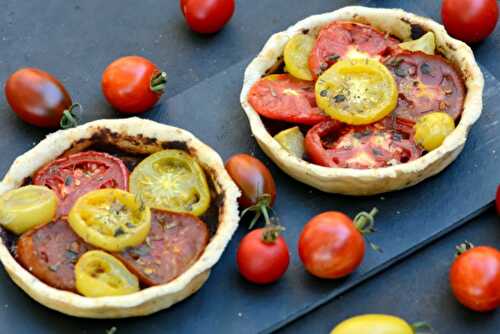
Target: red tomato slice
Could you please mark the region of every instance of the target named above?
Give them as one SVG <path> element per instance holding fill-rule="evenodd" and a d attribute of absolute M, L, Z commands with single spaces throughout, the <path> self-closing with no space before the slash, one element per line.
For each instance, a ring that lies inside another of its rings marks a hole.
<path fill-rule="evenodd" d="M 406 162 L 417 159 L 422 153 L 413 140 L 407 138 L 401 133 L 384 127 L 381 122 L 365 126 L 348 126 L 336 121 L 328 121 L 318 124 L 310 129 L 305 138 L 305 149 L 312 162 L 321 166 L 364 169 L 384 167 Z"/>
<path fill-rule="evenodd" d="M 333 22 L 322 29 L 319 33 L 314 47 L 309 57 L 309 68 L 315 79 L 338 60 L 346 57 L 349 52 L 354 51 L 365 53 L 371 56 L 384 56 L 388 54 L 391 48 L 397 46 L 400 41 L 370 26 L 352 22 Z"/>
<path fill-rule="evenodd" d="M 287 74 L 280 74 L 270 77 L 264 78 L 255 83 L 249 92 L 248 99 L 250 103 L 257 113 L 267 118 L 280 121 L 289 122 L 307 125 L 313 125 L 331 118 L 325 114 L 317 107 L 314 89 L 314 83 L 297 79 Z"/>
<path fill-rule="evenodd" d="M 70 155 L 56 160 L 46 165 L 36 172 L 33 179 L 33 184 L 47 186 L 55 192 L 60 200 L 58 208 L 58 216 L 66 216 L 78 198 L 91 191 L 104 188 L 116 188 L 126 190 L 128 189 L 128 170 L 121 160 L 106 153 L 92 151 L 88 151 Z"/>
<path fill-rule="evenodd" d="M 465 89 L 463 80 L 457 70 L 441 56 L 434 55 L 430 55 L 420 52 L 412 52 L 400 51 L 386 60 L 385 64 L 393 75 L 397 83 L 399 92 L 398 105 L 393 113 L 400 121 L 398 122 L 415 123 L 418 118 L 430 112 L 446 112 L 457 121 L 462 113 L 465 93 Z"/>

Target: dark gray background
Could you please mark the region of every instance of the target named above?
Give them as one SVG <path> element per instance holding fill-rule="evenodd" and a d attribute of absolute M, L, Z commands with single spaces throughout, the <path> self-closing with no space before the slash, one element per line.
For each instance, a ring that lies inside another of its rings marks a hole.
<path fill-rule="evenodd" d="M 493 333 L 500 325 L 497 313 L 479 316 L 466 311 L 454 302 L 447 289 L 446 276 L 454 244 L 466 233 L 477 243 L 499 244 L 492 212 L 475 220 L 466 228 L 435 244 L 418 255 L 371 280 L 367 279 L 463 224 L 481 212 L 491 203 L 500 174 L 497 154 L 500 150 L 498 135 L 500 100 L 498 96 L 500 68 L 497 64 L 500 33 L 474 48 L 486 78 L 484 114 L 473 130 L 464 152 L 454 164 L 438 176 L 408 190 L 380 196 L 356 198 L 323 194 L 291 179 L 276 168 L 259 150 L 250 134 L 247 122 L 238 102 L 244 68 L 272 33 L 282 30 L 304 17 L 352 4 L 402 8 L 439 19 L 439 1 L 380 1 L 282 0 L 237 1 L 237 11 L 230 24 L 217 35 L 201 36 L 193 33 L 185 26 L 177 1 L 87 0 L 5 1 L 0 14 L 0 79 L 3 83 L 11 72 L 22 66 L 35 66 L 51 72 L 62 80 L 75 99 L 84 105 L 83 121 L 120 116 L 106 105 L 100 91 L 100 76 L 106 65 L 119 56 L 137 54 L 148 57 L 169 73 L 170 80 L 166 95 L 161 104 L 142 116 L 190 130 L 218 151 L 225 158 L 237 152 L 253 152 L 270 166 L 278 186 L 276 209 L 287 228 L 286 235 L 292 255 L 292 262 L 286 276 L 279 283 L 265 287 L 255 287 L 243 281 L 236 272 L 234 255 L 237 243 L 246 230 L 242 226 L 212 273 L 210 280 L 196 295 L 170 309 L 145 318 L 121 320 L 82 320 L 62 315 L 37 304 L 14 285 L 2 270 L 0 274 L 0 333 L 49 333 L 62 332 L 101 333 L 115 325 L 119 332 L 252 333 L 276 329 L 338 296 L 342 296 L 286 327 L 287 332 L 324 332 L 348 315 L 365 312 L 383 312 L 399 314 L 411 320 L 429 319 L 441 333 L 469 333 L 482 324 L 482 333 Z M 353 215 L 360 210 L 369 210 L 374 205 L 380 209 L 378 220 L 379 231 L 372 239 L 384 248 L 384 254 L 369 252 L 361 268 L 347 279 L 332 282 L 315 279 L 304 272 L 296 253 L 296 241 L 303 224 L 314 215 L 325 210 L 341 210 Z M 0 162 L 0 170 L 4 174 L 14 158 L 42 139 L 46 133 L 17 120 L 0 93 L 0 151 L 4 157 Z M 365 281 L 362 286 L 343 295 L 348 290 Z M 423 277 L 417 280 L 415 274 L 421 272 Z"/>

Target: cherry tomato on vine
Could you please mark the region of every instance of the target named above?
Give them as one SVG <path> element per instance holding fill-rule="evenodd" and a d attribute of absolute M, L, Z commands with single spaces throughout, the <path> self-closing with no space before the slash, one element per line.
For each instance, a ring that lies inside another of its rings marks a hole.
<path fill-rule="evenodd" d="M 127 56 L 118 59 L 111 63 L 103 72 L 101 85 L 103 93 L 108 102 L 117 110 L 124 113 L 138 113 L 145 112 L 156 104 L 164 92 L 167 81 L 167 74 L 159 70 L 157 66 L 147 59 L 139 56 Z"/>
<path fill-rule="evenodd" d="M 53 76 L 46 72 L 36 68 L 23 68 L 18 70 L 9 77 L 5 85 L 5 94 L 8 102 L 12 109 L 21 119 L 30 124 L 41 127 L 48 128 L 56 128 L 60 126 L 66 128 L 76 126 L 77 121 L 73 112 L 79 105 L 73 103 L 71 97 L 61 82 Z"/>
<path fill-rule="evenodd" d="M 483 312 L 493 310 L 500 306 L 500 251 L 494 248 L 485 246 L 474 247 L 470 244 L 466 244 L 456 247 L 459 254 L 452 265 L 449 275 L 451 288 L 455 296 L 461 304 L 473 310 Z"/>
<path fill-rule="evenodd" d="M 274 180 L 268 168 L 259 160 L 247 154 L 236 154 L 227 161 L 225 167 L 231 177 L 243 194 L 239 199 L 239 205 L 246 209 L 242 212 L 242 217 L 247 211 L 252 211 L 256 213 L 253 220 L 250 225 L 250 229 L 263 214 L 266 221 L 266 225 L 270 224 L 269 215 L 268 211 L 274 204 L 276 196 L 276 188 Z"/>
<path fill-rule="evenodd" d="M 187 23 L 191 29 L 199 33 L 209 34 L 217 32 L 222 29 L 225 24 L 230 20 L 233 15 L 235 8 L 235 0 L 180 0 L 180 4 L 181 10 L 185 17 Z"/>
<path fill-rule="evenodd" d="M 373 232 L 374 216 L 377 212 L 377 209 L 373 209 L 370 213 L 362 212 L 355 217 L 354 221 L 346 215 L 340 212 L 331 211 L 320 214 L 311 219 L 304 227 L 299 239 L 298 248 L 300 258 L 308 272 L 317 277 L 329 279 L 334 279 L 346 276 L 353 272 L 361 263 L 364 257 L 365 251 L 365 243 L 363 235 L 369 233 Z"/>
<path fill-rule="evenodd" d="M 237 263 L 239 271 L 244 278 L 253 283 L 260 284 L 268 284 L 276 281 L 283 276 L 287 269 L 289 264 L 289 252 L 288 247 L 283 237 L 278 234 L 282 231 L 282 227 L 277 226 L 268 227 L 256 229 L 247 234 L 241 241 L 237 251 Z"/>
<path fill-rule="evenodd" d="M 459 39 L 467 43 L 473 43 L 482 41 L 492 33 L 497 23 L 499 14 L 498 5 L 496 0 L 443 0 L 441 13 L 443 22 L 447 31 L 454 37 Z"/>

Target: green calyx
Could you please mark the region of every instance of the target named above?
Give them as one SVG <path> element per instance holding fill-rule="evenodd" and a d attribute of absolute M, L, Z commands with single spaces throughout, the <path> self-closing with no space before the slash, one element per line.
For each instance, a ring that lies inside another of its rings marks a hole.
<path fill-rule="evenodd" d="M 425 322 L 416 322 L 412 324 L 411 324 L 414 334 L 433 334 L 434 332 L 433 328 L 427 323 Z"/>
<path fill-rule="evenodd" d="M 279 236 L 286 229 L 282 226 L 278 225 L 270 225 L 272 226 L 265 227 L 263 232 L 262 239 L 265 243 L 270 243 L 270 244 L 274 243 Z"/>
<path fill-rule="evenodd" d="M 464 242 L 456 246 L 456 255 L 457 257 L 461 255 L 471 249 L 474 248 L 474 245 L 470 242 L 466 240 Z"/>
<path fill-rule="evenodd" d="M 62 129 L 66 129 L 74 127 L 76 127 L 78 124 L 79 119 L 78 114 L 81 113 L 82 106 L 79 103 L 75 103 L 69 107 L 69 109 L 63 111 L 62 118 L 61 116 L 60 122 L 60 126 Z"/>
<path fill-rule="evenodd" d="M 265 220 L 265 225 L 268 226 L 273 225 L 271 216 L 270 211 L 273 215 L 273 218 L 276 219 L 276 218 L 271 207 L 272 197 L 268 194 L 264 194 L 257 200 L 256 204 L 249 207 L 242 211 L 240 218 L 242 218 L 249 212 L 254 212 L 255 214 L 249 226 L 249 229 L 252 229 L 262 215 Z"/>
<path fill-rule="evenodd" d="M 369 213 L 364 211 L 358 213 L 354 218 L 353 223 L 358 231 L 368 240 L 367 235 L 372 233 L 376 231 L 375 226 L 375 216 L 378 212 L 378 208 L 373 208 Z M 377 245 L 369 241 L 371 248 L 378 252 L 382 252 L 382 249 Z"/>
<path fill-rule="evenodd" d="M 153 76 L 150 83 L 150 89 L 154 92 L 158 94 L 162 94 L 165 90 L 168 79 L 166 72 L 159 72 L 154 75 Z"/>

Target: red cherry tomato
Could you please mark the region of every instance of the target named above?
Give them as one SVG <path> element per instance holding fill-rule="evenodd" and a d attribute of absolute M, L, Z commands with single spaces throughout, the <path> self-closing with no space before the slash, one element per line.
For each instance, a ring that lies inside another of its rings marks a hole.
<path fill-rule="evenodd" d="M 282 236 L 277 236 L 273 226 L 254 230 L 247 234 L 241 241 L 237 251 L 237 262 L 238 268 L 242 276 L 249 281 L 258 284 L 268 284 L 277 281 L 287 270 L 289 263 L 289 252 L 287 244 Z"/>
<path fill-rule="evenodd" d="M 276 188 L 274 180 L 268 168 L 259 160 L 247 154 L 238 154 L 231 157 L 226 163 L 226 169 L 231 177 L 240 189 L 243 195 L 239 198 L 239 202 L 242 207 L 248 207 L 256 205 L 263 199 L 263 196 L 268 196 L 269 207 L 273 205 L 276 197 Z"/>
<path fill-rule="evenodd" d="M 497 212 L 500 216 L 500 184 L 497 189 L 496 198 L 496 206 Z"/>
<path fill-rule="evenodd" d="M 210 33 L 214 33 L 222 29 L 225 24 L 231 19 L 235 9 L 235 0 L 180 0 L 181 9 L 189 26 L 196 32 L 209 34 Z"/>
<path fill-rule="evenodd" d="M 467 250 L 456 258 L 452 266 L 449 274 L 451 287 L 454 294 L 460 303 L 469 308 L 476 311 L 490 311 L 500 306 L 500 252 L 492 247 L 481 246 Z"/>
<path fill-rule="evenodd" d="M 91 191 L 104 188 L 116 188 L 126 190 L 128 189 L 128 171 L 122 160 L 101 152 L 88 151 L 70 155 L 53 161 L 49 163 L 37 171 L 33 178 L 33 184 L 46 186 L 53 190 L 60 199 L 58 210 L 58 216 L 66 216 L 78 198 Z"/>
<path fill-rule="evenodd" d="M 332 279 L 340 278 L 350 274 L 360 265 L 364 257 L 365 251 L 365 243 L 363 234 L 373 231 L 373 217 L 377 212 L 375 208 L 371 213 L 361 213 L 353 220 L 343 213 L 331 211 L 320 214 L 311 219 L 304 227 L 301 233 L 298 244 L 299 256 L 307 271 L 313 275 L 321 278 Z"/>
<path fill-rule="evenodd" d="M 22 120 L 33 125 L 46 128 L 69 127 L 77 125 L 74 115 L 70 113 L 74 107 L 71 97 L 60 81 L 48 73 L 36 68 L 23 68 L 12 74 L 8 79 L 5 85 L 5 92 L 7 100 L 12 109 Z"/>
<path fill-rule="evenodd" d="M 443 0 L 441 13 L 443 22 L 447 31 L 454 37 L 459 39 L 467 43 L 473 43 L 481 41 L 488 37 L 493 31 L 497 23 L 499 14 L 498 5 L 496 0 Z"/>
<path fill-rule="evenodd" d="M 155 64 L 145 58 L 138 56 L 126 56 L 116 60 L 107 67 L 103 73 L 102 80 L 102 91 L 108 102 L 119 111 L 126 113 L 140 113 L 146 111 L 152 107 L 157 103 L 164 91 L 166 85 L 167 77 L 166 73 L 159 70 Z"/>

